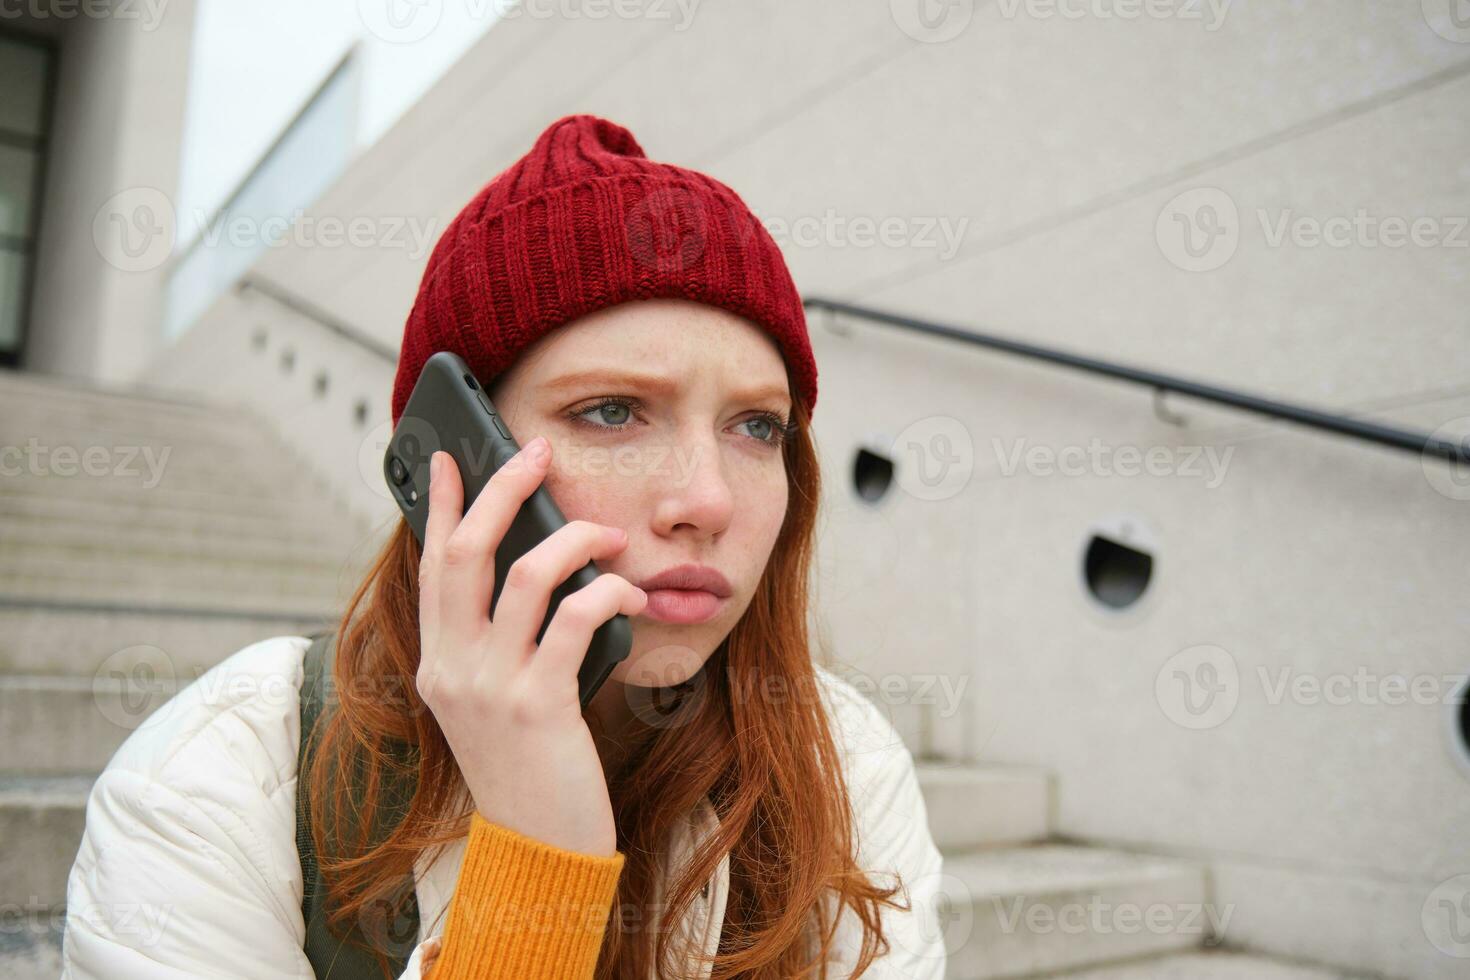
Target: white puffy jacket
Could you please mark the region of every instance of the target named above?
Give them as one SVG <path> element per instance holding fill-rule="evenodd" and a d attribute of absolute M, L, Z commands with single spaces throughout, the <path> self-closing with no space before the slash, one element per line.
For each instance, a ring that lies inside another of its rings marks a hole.
<path fill-rule="evenodd" d="M 95 783 L 87 803 L 85 833 L 68 882 L 63 977 L 120 980 L 211 977 L 272 978 L 314 976 L 303 950 L 302 879 L 295 841 L 299 702 L 307 637 L 276 636 L 244 647 L 175 695 L 130 735 Z M 855 812 L 859 865 L 871 872 L 893 872 L 903 880 L 911 910 L 882 909 L 890 950 L 863 976 L 934 980 L 944 975 L 945 953 L 936 917 L 942 860 L 929 831 L 911 756 L 880 711 L 846 682 L 818 666 L 824 701 L 831 713 Z M 424 954 L 439 942 L 468 838 L 418 868 L 419 941 L 402 977 L 419 978 Z M 717 949 L 729 883 L 728 854 L 706 891 L 676 930 L 712 955 Z M 664 855 L 678 868 L 716 824 L 707 800 L 673 836 Z M 844 913 L 837 966 L 853 964 L 861 932 L 850 912 Z"/>

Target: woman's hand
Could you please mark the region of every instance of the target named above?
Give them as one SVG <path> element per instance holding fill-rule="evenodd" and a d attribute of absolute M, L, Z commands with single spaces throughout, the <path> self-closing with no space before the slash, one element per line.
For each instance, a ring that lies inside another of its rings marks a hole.
<path fill-rule="evenodd" d="M 647 603 L 647 593 L 609 572 L 562 600 L 538 647 L 535 640 L 555 589 L 591 559 L 614 555 L 628 544 L 624 530 L 585 521 L 570 521 L 509 566 L 492 622 L 488 611 L 497 573 L 494 553 L 521 506 L 542 481 L 550 461 L 550 444 L 538 437 L 498 469 L 463 517 L 463 485 L 453 458 L 441 450 L 432 454 L 428 517 L 419 572 L 421 656 L 415 685 L 444 733 L 478 811 L 487 820 L 563 849 L 601 856 L 616 854 L 616 831 L 603 769 L 579 702 L 577 672 L 597 628 L 616 614 L 637 615 Z"/>

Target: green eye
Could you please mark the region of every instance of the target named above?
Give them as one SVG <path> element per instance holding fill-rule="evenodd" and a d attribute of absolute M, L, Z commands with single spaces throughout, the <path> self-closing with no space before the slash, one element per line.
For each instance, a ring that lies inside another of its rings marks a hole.
<path fill-rule="evenodd" d="M 602 421 L 614 426 L 628 420 L 630 410 L 626 405 L 615 403 L 611 403 L 596 407 Z"/>
<path fill-rule="evenodd" d="M 629 402 L 615 398 L 608 398 L 572 413 L 573 418 L 600 428 L 622 428 L 631 416 L 632 406 Z M 593 420 L 594 412 L 600 421 Z"/>
<path fill-rule="evenodd" d="M 774 431 L 774 425 L 770 419 L 762 417 L 757 417 L 749 420 L 743 424 L 758 426 L 754 436 L 762 441 L 772 441 L 772 434 Z M 761 434 L 761 426 L 765 426 L 765 434 Z"/>

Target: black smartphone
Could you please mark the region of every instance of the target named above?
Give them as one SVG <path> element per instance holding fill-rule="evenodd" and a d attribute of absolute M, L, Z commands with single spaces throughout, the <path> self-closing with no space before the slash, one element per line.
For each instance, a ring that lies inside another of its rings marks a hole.
<path fill-rule="evenodd" d="M 422 548 L 428 513 L 429 462 L 434 451 L 445 450 L 458 466 L 464 491 L 464 513 L 498 469 L 520 450 L 485 391 L 463 360 L 452 352 L 440 351 L 427 358 L 387 446 L 383 463 L 385 480 Z M 523 504 L 495 553 L 495 587 L 488 612 L 492 619 L 510 565 L 567 522 L 543 484 Z M 628 617 L 620 613 L 601 625 L 594 633 L 578 675 L 580 703 L 585 708 L 616 665 L 627 657 L 633 641 Z M 547 611 L 536 638 L 539 644 L 562 599 L 594 581 L 601 573 L 591 561 L 573 574 L 552 592 Z"/>

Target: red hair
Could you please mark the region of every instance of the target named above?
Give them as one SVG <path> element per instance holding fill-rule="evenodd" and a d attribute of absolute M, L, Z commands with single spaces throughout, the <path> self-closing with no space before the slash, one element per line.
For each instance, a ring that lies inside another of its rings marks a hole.
<path fill-rule="evenodd" d="M 849 908 L 863 929 L 854 977 L 887 951 L 879 905 L 908 909 L 892 899 L 901 886 L 879 887 L 857 866 L 848 790 L 810 652 L 807 627 L 808 584 L 821 485 L 806 409 L 797 399 L 783 453 L 790 492 L 785 520 L 747 611 L 690 683 L 648 694 L 670 702 L 661 721 L 639 723 L 640 746 L 608 780 L 624 865 L 596 970 L 599 980 L 646 980 L 658 962 L 658 976 L 676 977 L 689 950 L 677 947 L 673 929 L 727 851 L 730 856 L 730 888 L 713 979 L 825 977 L 839 916 Z M 422 850 L 440 847 L 466 834 L 470 805 L 457 764 L 432 714 L 417 696 L 419 545 L 402 520 L 355 591 L 340 622 L 336 665 L 337 709 L 323 715 L 320 747 L 308 779 L 313 823 L 332 928 L 382 919 L 373 909 L 398 909 L 412 898 L 414 860 Z M 666 882 L 658 932 L 648 930 L 657 858 L 674 824 L 707 795 L 719 817 L 719 831 L 676 880 Z M 400 802 L 383 799 L 397 769 L 417 778 L 411 798 Z M 387 832 L 371 836 L 360 814 L 387 815 Z M 357 773 L 357 798 L 344 773 Z"/>

